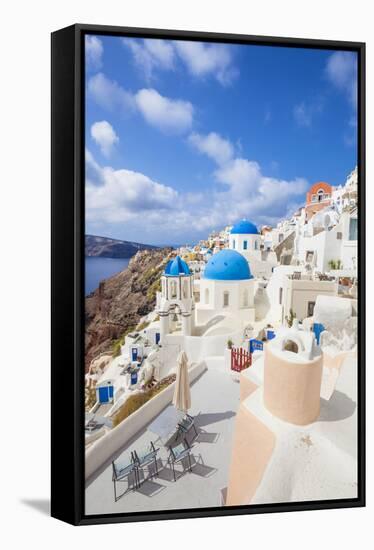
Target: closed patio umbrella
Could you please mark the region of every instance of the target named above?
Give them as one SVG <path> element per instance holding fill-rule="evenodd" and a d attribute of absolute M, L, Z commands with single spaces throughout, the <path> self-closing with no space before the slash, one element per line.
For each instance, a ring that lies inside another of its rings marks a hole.
<path fill-rule="evenodd" d="M 177 368 L 175 389 L 172 404 L 178 409 L 182 411 L 187 412 L 191 405 L 191 400 L 189 380 L 188 369 L 188 358 L 185 351 L 180 351 L 177 361 Z"/>

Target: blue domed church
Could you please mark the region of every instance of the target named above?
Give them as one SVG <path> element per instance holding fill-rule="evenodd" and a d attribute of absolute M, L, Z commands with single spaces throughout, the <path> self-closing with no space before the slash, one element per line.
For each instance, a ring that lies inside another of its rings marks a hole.
<path fill-rule="evenodd" d="M 168 262 L 161 278 L 161 292 L 158 297 L 157 302 L 157 310 L 160 317 L 160 324 L 161 342 L 166 335 L 176 329 L 180 322 L 183 336 L 191 335 L 193 329 L 194 321 L 193 282 L 193 276 L 186 262 L 178 256 L 173 259 Z"/>
<path fill-rule="evenodd" d="M 254 277 L 261 277 L 270 278 L 272 269 L 278 262 L 274 251 L 265 249 L 261 235 L 254 223 L 246 219 L 243 219 L 234 224 L 230 232 L 229 241 L 229 248 L 242 254 L 250 264 Z"/>
<path fill-rule="evenodd" d="M 203 276 L 200 281 L 200 301 L 196 308 L 197 320 L 198 323 L 204 323 L 211 317 L 224 314 L 236 318 L 241 325 L 241 321 L 245 324 L 254 320 L 254 279 L 248 262 L 244 256 L 238 251 L 229 249 L 224 249 L 213 255 L 206 265 Z"/>
<path fill-rule="evenodd" d="M 240 252 L 229 249 L 224 249 L 213 255 L 207 263 L 202 277 L 194 281 L 187 263 L 178 256 L 168 263 L 161 278 L 161 291 L 157 297 L 157 312 L 160 318 L 160 331 L 161 343 L 166 344 L 181 337 L 200 336 L 219 336 L 225 344 L 225 335 L 242 334 L 242 329 L 255 320 L 254 295 L 254 280 L 248 261 Z M 200 300 L 195 303 L 194 290 L 196 295 L 200 296 Z"/>

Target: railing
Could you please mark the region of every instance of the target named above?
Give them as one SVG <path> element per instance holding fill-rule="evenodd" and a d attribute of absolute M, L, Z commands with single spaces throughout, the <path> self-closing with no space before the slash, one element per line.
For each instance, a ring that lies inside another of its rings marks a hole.
<path fill-rule="evenodd" d="M 243 348 L 231 348 L 231 370 L 238 372 L 240 372 L 252 364 L 251 358 L 251 354 Z"/>

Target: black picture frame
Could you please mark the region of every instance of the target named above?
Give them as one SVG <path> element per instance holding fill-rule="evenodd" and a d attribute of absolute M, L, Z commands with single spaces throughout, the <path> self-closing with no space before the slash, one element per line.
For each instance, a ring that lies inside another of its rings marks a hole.
<path fill-rule="evenodd" d="M 357 42 L 271 37 L 231 34 L 76 24 L 52 33 L 52 106 L 52 173 L 52 333 L 52 368 L 51 387 L 52 397 L 51 434 L 51 516 L 75 525 L 248 514 L 355 507 L 365 506 L 365 44 Z M 271 46 L 354 51 L 358 56 L 358 176 L 360 183 L 358 202 L 359 214 L 358 241 L 359 286 L 358 307 L 358 443 L 358 498 L 349 499 L 211 508 L 87 516 L 84 511 L 84 391 L 84 280 L 84 160 L 85 91 L 84 86 L 84 38 L 86 34 L 106 34 L 132 37 L 176 39 Z"/>

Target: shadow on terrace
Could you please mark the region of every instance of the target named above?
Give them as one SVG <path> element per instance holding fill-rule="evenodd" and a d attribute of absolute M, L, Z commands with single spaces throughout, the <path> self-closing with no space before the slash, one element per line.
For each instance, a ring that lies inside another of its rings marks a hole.
<path fill-rule="evenodd" d="M 179 461 L 179 454 L 183 449 L 177 445 L 174 458 L 170 453 L 167 434 L 173 431 L 181 416 L 171 404 L 154 418 L 104 464 L 103 468 L 87 481 L 85 500 L 85 514 L 126 513 L 146 511 L 218 506 L 222 505 L 222 495 L 227 485 L 231 452 L 233 425 L 239 402 L 239 385 L 222 366 L 216 364 L 201 375 L 191 386 L 191 395 L 192 405 L 189 413 L 194 417 L 197 435 L 192 428 L 187 434 L 178 435 L 182 442 L 185 438 L 190 449 Z M 132 472 L 118 484 L 116 501 L 114 497 L 112 460 L 118 466 L 131 464 L 132 454 L 135 450 L 141 457 L 152 441 L 157 450 L 155 460 L 151 460 L 145 468 L 139 468 L 136 475 Z M 177 476 L 174 482 L 174 470 Z"/>

